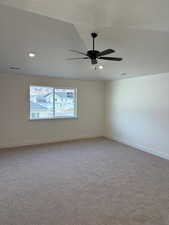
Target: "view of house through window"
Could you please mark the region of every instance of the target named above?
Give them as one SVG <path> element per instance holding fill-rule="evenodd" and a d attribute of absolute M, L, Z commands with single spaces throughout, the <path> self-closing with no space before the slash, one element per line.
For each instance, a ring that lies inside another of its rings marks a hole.
<path fill-rule="evenodd" d="M 76 117 L 76 89 L 66 88 L 45 87 L 37 86 L 30 86 L 30 119 L 43 119 L 64 118 L 72 118 Z"/>

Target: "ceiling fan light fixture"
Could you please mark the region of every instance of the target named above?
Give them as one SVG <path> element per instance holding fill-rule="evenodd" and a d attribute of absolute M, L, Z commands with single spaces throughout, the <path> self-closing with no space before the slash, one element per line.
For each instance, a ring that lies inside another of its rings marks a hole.
<path fill-rule="evenodd" d="M 36 54 L 35 52 L 29 52 L 28 54 L 29 58 L 35 58 Z"/>
<path fill-rule="evenodd" d="M 96 71 L 97 69 L 96 65 L 91 65 L 91 69 Z"/>
<path fill-rule="evenodd" d="M 98 67 L 101 71 L 104 67 L 103 65 L 99 65 Z"/>

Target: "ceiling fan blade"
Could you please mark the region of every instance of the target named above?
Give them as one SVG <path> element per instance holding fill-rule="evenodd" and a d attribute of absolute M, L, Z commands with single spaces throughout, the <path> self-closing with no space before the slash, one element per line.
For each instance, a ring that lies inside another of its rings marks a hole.
<path fill-rule="evenodd" d="M 99 57 L 99 59 L 107 60 L 116 61 L 122 61 L 123 59 L 122 58 L 114 57 Z"/>
<path fill-rule="evenodd" d="M 110 54 L 115 52 L 115 50 L 111 49 L 107 49 L 103 51 L 98 54 L 97 57 L 98 57 Z"/>
<path fill-rule="evenodd" d="M 88 57 L 84 57 L 80 58 L 67 58 L 67 60 L 75 60 L 88 59 Z"/>
<path fill-rule="evenodd" d="M 77 53 L 82 55 L 87 56 L 86 53 L 84 53 L 80 51 L 70 49 L 69 51 Z"/>

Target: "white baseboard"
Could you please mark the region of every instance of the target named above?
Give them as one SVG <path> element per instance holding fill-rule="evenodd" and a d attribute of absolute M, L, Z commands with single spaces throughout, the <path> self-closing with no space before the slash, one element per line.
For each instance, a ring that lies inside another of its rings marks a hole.
<path fill-rule="evenodd" d="M 151 149 L 148 147 L 138 144 L 134 143 L 133 145 L 133 143 L 129 143 L 128 141 L 121 140 L 120 138 L 116 137 L 107 137 L 109 136 L 105 137 L 113 141 L 116 141 L 123 144 L 137 149 L 151 154 L 159 157 L 165 159 L 169 160 L 169 154 L 162 152 L 156 151 L 158 150 Z"/>

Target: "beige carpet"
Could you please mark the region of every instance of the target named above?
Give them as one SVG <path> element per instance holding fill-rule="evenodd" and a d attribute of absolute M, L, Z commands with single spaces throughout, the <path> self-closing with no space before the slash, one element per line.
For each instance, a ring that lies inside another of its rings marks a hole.
<path fill-rule="evenodd" d="M 20 148 L 0 151 L 0 225 L 169 225 L 169 161 L 148 154 L 102 138 L 82 141 L 78 141 L 67 143 Z"/>

